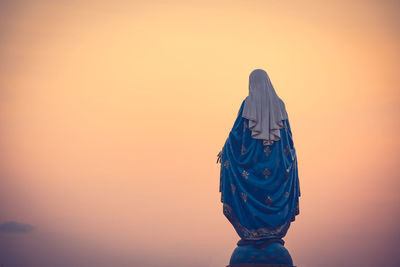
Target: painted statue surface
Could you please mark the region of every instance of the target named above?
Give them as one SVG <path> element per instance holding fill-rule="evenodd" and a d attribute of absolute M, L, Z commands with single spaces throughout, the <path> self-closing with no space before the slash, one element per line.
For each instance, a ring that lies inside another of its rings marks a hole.
<path fill-rule="evenodd" d="M 241 104 L 237 117 L 226 141 L 219 155 L 218 162 L 221 162 L 220 179 L 221 202 L 223 203 L 223 213 L 243 240 L 257 240 L 283 238 L 286 234 L 291 223 L 299 213 L 299 202 L 300 190 L 297 165 L 297 158 L 288 117 L 283 102 L 274 91 L 270 94 L 263 93 L 259 96 L 255 94 L 256 90 L 274 90 L 265 71 L 261 70 L 256 70 L 260 78 L 252 80 L 252 76 L 250 75 L 249 95 Z M 276 98 L 275 103 L 283 116 L 277 116 L 274 108 L 267 105 L 275 105 L 272 97 Z M 243 114 L 246 104 L 249 111 L 247 116 Z M 265 116 L 269 116 L 269 120 L 265 120 Z M 258 85 L 261 80 L 263 86 Z M 263 83 L 267 83 L 268 87 Z"/>

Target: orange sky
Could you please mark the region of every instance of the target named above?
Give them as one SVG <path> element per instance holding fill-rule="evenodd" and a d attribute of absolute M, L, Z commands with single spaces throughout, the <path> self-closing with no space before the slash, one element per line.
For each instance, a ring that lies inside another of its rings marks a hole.
<path fill-rule="evenodd" d="M 253 69 L 262 68 L 267 71 L 278 94 L 286 103 L 298 156 L 301 192 L 300 214 L 290 228 L 285 240 L 295 264 L 302 267 L 327 266 L 398 266 L 400 239 L 398 225 L 400 204 L 398 167 L 400 83 L 398 73 L 400 65 L 399 4 L 395 1 L 290 1 L 190 1 L 1 1 L 0 9 L 0 222 L 15 221 L 32 225 L 36 228 L 30 233 L 0 233 L 0 259 L 5 266 L 66 266 L 170 266 L 217 267 L 226 265 L 239 237 L 222 213 L 219 191 L 219 166 L 215 164 L 216 157 L 226 138 L 248 89 L 248 76 Z"/>

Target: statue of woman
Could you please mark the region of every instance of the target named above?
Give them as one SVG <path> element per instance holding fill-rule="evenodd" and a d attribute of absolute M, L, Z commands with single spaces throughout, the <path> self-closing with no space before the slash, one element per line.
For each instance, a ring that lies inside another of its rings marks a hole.
<path fill-rule="evenodd" d="M 241 238 L 239 242 L 256 242 L 272 240 L 281 240 L 286 234 L 291 222 L 295 220 L 295 216 L 299 214 L 299 201 L 300 191 L 297 166 L 297 159 L 288 118 L 284 102 L 278 97 L 266 72 L 261 69 L 256 69 L 249 75 L 249 94 L 241 105 L 237 118 L 221 152 L 218 156 L 217 162 L 221 162 L 220 181 L 221 202 L 223 203 L 223 212 Z"/>

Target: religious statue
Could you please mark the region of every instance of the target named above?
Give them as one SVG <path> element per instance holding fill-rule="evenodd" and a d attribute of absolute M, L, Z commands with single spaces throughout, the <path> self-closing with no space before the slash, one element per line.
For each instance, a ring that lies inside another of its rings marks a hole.
<path fill-rule="evenodd" d="M 299 213 L 299 202 L 300 190 L 297 165 L 297 159 L 290 126 L 284 102 L 277 95 L 266 71 L 259 68 L 251 72 L 249 79 L 249 94 L 242 103 L 235 122 L 221 151 L 218 155 L 217 163 L 221 162 L 220 183 L 221 201 L 223 205 L 223 213 L 233 226 L 240 238 L 238 246 L 232 255 L 229 266 L 293 266 L 289 252 L 284 248 L 282 239 L 286 234 L 291 223 Z"/>

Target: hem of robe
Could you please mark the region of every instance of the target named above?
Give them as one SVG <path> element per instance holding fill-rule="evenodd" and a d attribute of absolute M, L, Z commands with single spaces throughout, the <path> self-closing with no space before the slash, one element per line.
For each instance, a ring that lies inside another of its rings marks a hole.
<path fill-rule="evenodd" d="M 240 237 L 245 240 L 258 240 L 268 238 L 276 238 L 281 239 L 286 235 L 291 223 L 291 222 L 295 221 L 295 218 L 299 213 L 298 205 L 293 209 L 290 220 L 289 220 L 284 224 L 280 226 L 276 227 L 269 227 L 259 228 L 255 230 L 250 230 L 245 227 L 243 227 L 235 215 L 232 208 L 226 203 L 222 202 L 223 204 L 223 213 L 231 223 Z"/>

